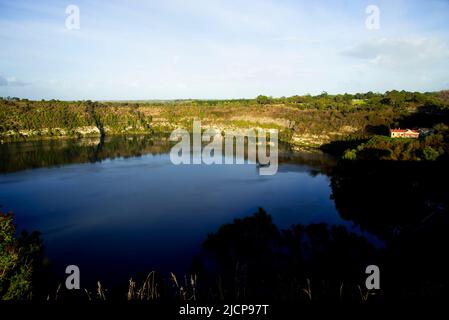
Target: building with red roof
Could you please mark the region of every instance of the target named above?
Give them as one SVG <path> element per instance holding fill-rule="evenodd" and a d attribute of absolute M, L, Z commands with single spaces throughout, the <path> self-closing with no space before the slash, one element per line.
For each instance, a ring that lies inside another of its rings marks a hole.
<path fill-rule="evenodd" d="M 420 134 L 419 130 L 411 129 L 390 129 L 390 137 L 393 138 L 419 138 Z"/>

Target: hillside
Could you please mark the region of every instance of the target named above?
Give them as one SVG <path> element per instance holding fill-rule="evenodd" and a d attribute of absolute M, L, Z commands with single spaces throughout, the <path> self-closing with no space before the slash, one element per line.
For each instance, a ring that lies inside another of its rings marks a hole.
<path fill-rule="evenodd" d="M 220 129 L 234 129 L 263 127 L 280 129 L 280 139 L 300 147 L 318 147 L 334 141 L 366 137 L 387 132 L 389 127 L 418 127 L 422 126 L 431 127 L 439 123 L 448 123 L 448 92 L 426 93 L 390 91 L 383 94 L 376 93 L 331 95 L 326 93 L 316 96 L 296 96 L 285 98 L 275 98 L 260 96 L 255 99 L 221 100 L 136 101 L 122 102 L 62 101 L 33 101 L 15 98 L 0 98 L 0 139 L 3 141 L 110 135 L 169 132 L 178 127 L 191 128 L 193 118 L 201 120 L 203 127 L 214 127 Z"/>

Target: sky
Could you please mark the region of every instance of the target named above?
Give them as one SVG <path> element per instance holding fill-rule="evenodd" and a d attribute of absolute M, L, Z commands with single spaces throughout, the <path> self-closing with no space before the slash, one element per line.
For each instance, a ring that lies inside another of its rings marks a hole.
<path fill-rule="evenodd" d="M 200 99 L 251 98 L 261 94 L 277 97 L 294 95 L 327 93 L 383 92 L 388 90 L 435 91 L 449 88 L 449 0 L 367 0 L 325 0 L 321 1 L 285 0 L 268 1 L 262 0 L 146 0 L 103 0 L 58 1 L 46 0 L 0 0 L 0 95 L 32 99 L 85 100 Z M 68 6 L 79 8 L 79 25 L 76 24 L 76 11 L 67 11 Z M 378 9 L 378 18 L 366 8 L 373 5 Z"/>

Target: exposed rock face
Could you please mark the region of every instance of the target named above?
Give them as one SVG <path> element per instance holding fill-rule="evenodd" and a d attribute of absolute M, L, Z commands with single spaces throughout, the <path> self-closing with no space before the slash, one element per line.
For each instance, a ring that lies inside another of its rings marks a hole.
<path fill-rule="evenodd" d="M 98 135 L 100 134 L 100 130 L 98 127 L 94 126 L 87 126 L 83 127 L 80 127 L 75 129 L 74 131 L 82 135 Z"/>
<path fill-rule="evenodd" d="M 75 129 L 60 128 L 56 127 L 54 128 L 45 128 L 30 130 L 24 130 L 24 129 L 16 131 L 14 130 L 10 130 L 0 135 L 6 138 L 17 136 L 26 137 L 24 138 L 43 136 L 41 137 L 52 136 L 58 136 L 62 137 L 74 135 L 89 136 L 100 136 L 100 130 L 95 126 L 82 126 L 84 127 L 73 128 Z"/>
<path fill-rule="evenodd" d="M 248 129 L 277 129 L 279 133 L 279 140 L 298 147 L 313 148 L 340 138 L 359 130 L 363 127 L 363 123 L 336 116 L 333 119 L 328 111 L 302 110 L 284 105 L 254 106 L 243 105 L 199 107 L 194 105 L 134 106 L 121 106 L 94 104 L 65 106 L 65 113 L 61 115 L 59 109 L 55 109 L 43 116 L 44 108 L 36 101 L 36 106 L 20 107 L 16 105 L 8 108 L 12 111 L 3 114 L 4 122 L 8 123 L 0 134 L 0 139 L 9 140 L 95 136 L 130 134 L 170 133 L 177 128 L 182 128 L 191 131 L 193 119 L 201 120 L 202 129 L 215 129 L 221 132 L 230 131 L 237 135 L 245 135 Z M 23 112 L 28 112 L 27 117 L 35 119 L 31 124 L 24 120 Z M 20 116 L 10 117 L 11 112 L 20 112 Z M 51 108 L 56 108 L 49 102 Z"/>

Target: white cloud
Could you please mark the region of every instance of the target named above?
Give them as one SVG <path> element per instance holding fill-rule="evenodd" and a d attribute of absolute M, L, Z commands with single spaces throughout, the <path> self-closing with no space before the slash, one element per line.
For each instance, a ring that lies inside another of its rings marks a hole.
<path fill-rule="evenodd" d="M 29 84 L 27 83 L 19 80 L 15 77 L 8 77 L 6 78 L 0 75 L 0 86 L 25 86 Z"/>
<path fill-rule="evenodd" d="M 65 28 L 65 3 L 50 1 L 38 5 L 29 0 L 17 0 L 4 5 L 8 9 L 0 13 L 0 41 L 9 44 L 0 50 L 0 95 L 40 98 L 92 99 L 183 98 L 253 97 L 261 93 L 277 96 L 326 91 L 330 92 L 379 91 L 400 88 L 431 91 L 447 85 L 449 78 L 448 11 L 434 5 L 406 4 L 402 1 L 382 2 L 382 28 L 375 34 L 364 29 L 365 6 L 333 0 L 318 3 L 303 0 L 291 1 L 182 0 L 132 2 L 125 5 L 119 1 L 77 1 L 81 10 L 81 29 L 75 32 Z M 369 41 L 368 34 L 379 38 Z M 408 10 L 408 15 L 399 14 Z"/>
<path fill-rule="evenodd" d="M 15 77 L 8 77 L 7 79 L 9 87 L 10 86 L 24 86 L 29 85 L 29 83 L 21 81 L 22 80 L 19 80 Z"/>
<path fill-rule="evenodd" d="M 416 68 L 429 67 L 437 67 L 443 63 L 447 63 L 449 56 L 449 46 L 447 42 L 443 40 L 435 38 L 422 38 L 411 38 L 389 39 L 385 38 L 373 39 L 372 41 L 360 43 L 344 50 L 341 53 L 346 56 L 357 58 L 369 61 L 372 65 L 389 68 L 395 68 L 412 67 Z"/>

